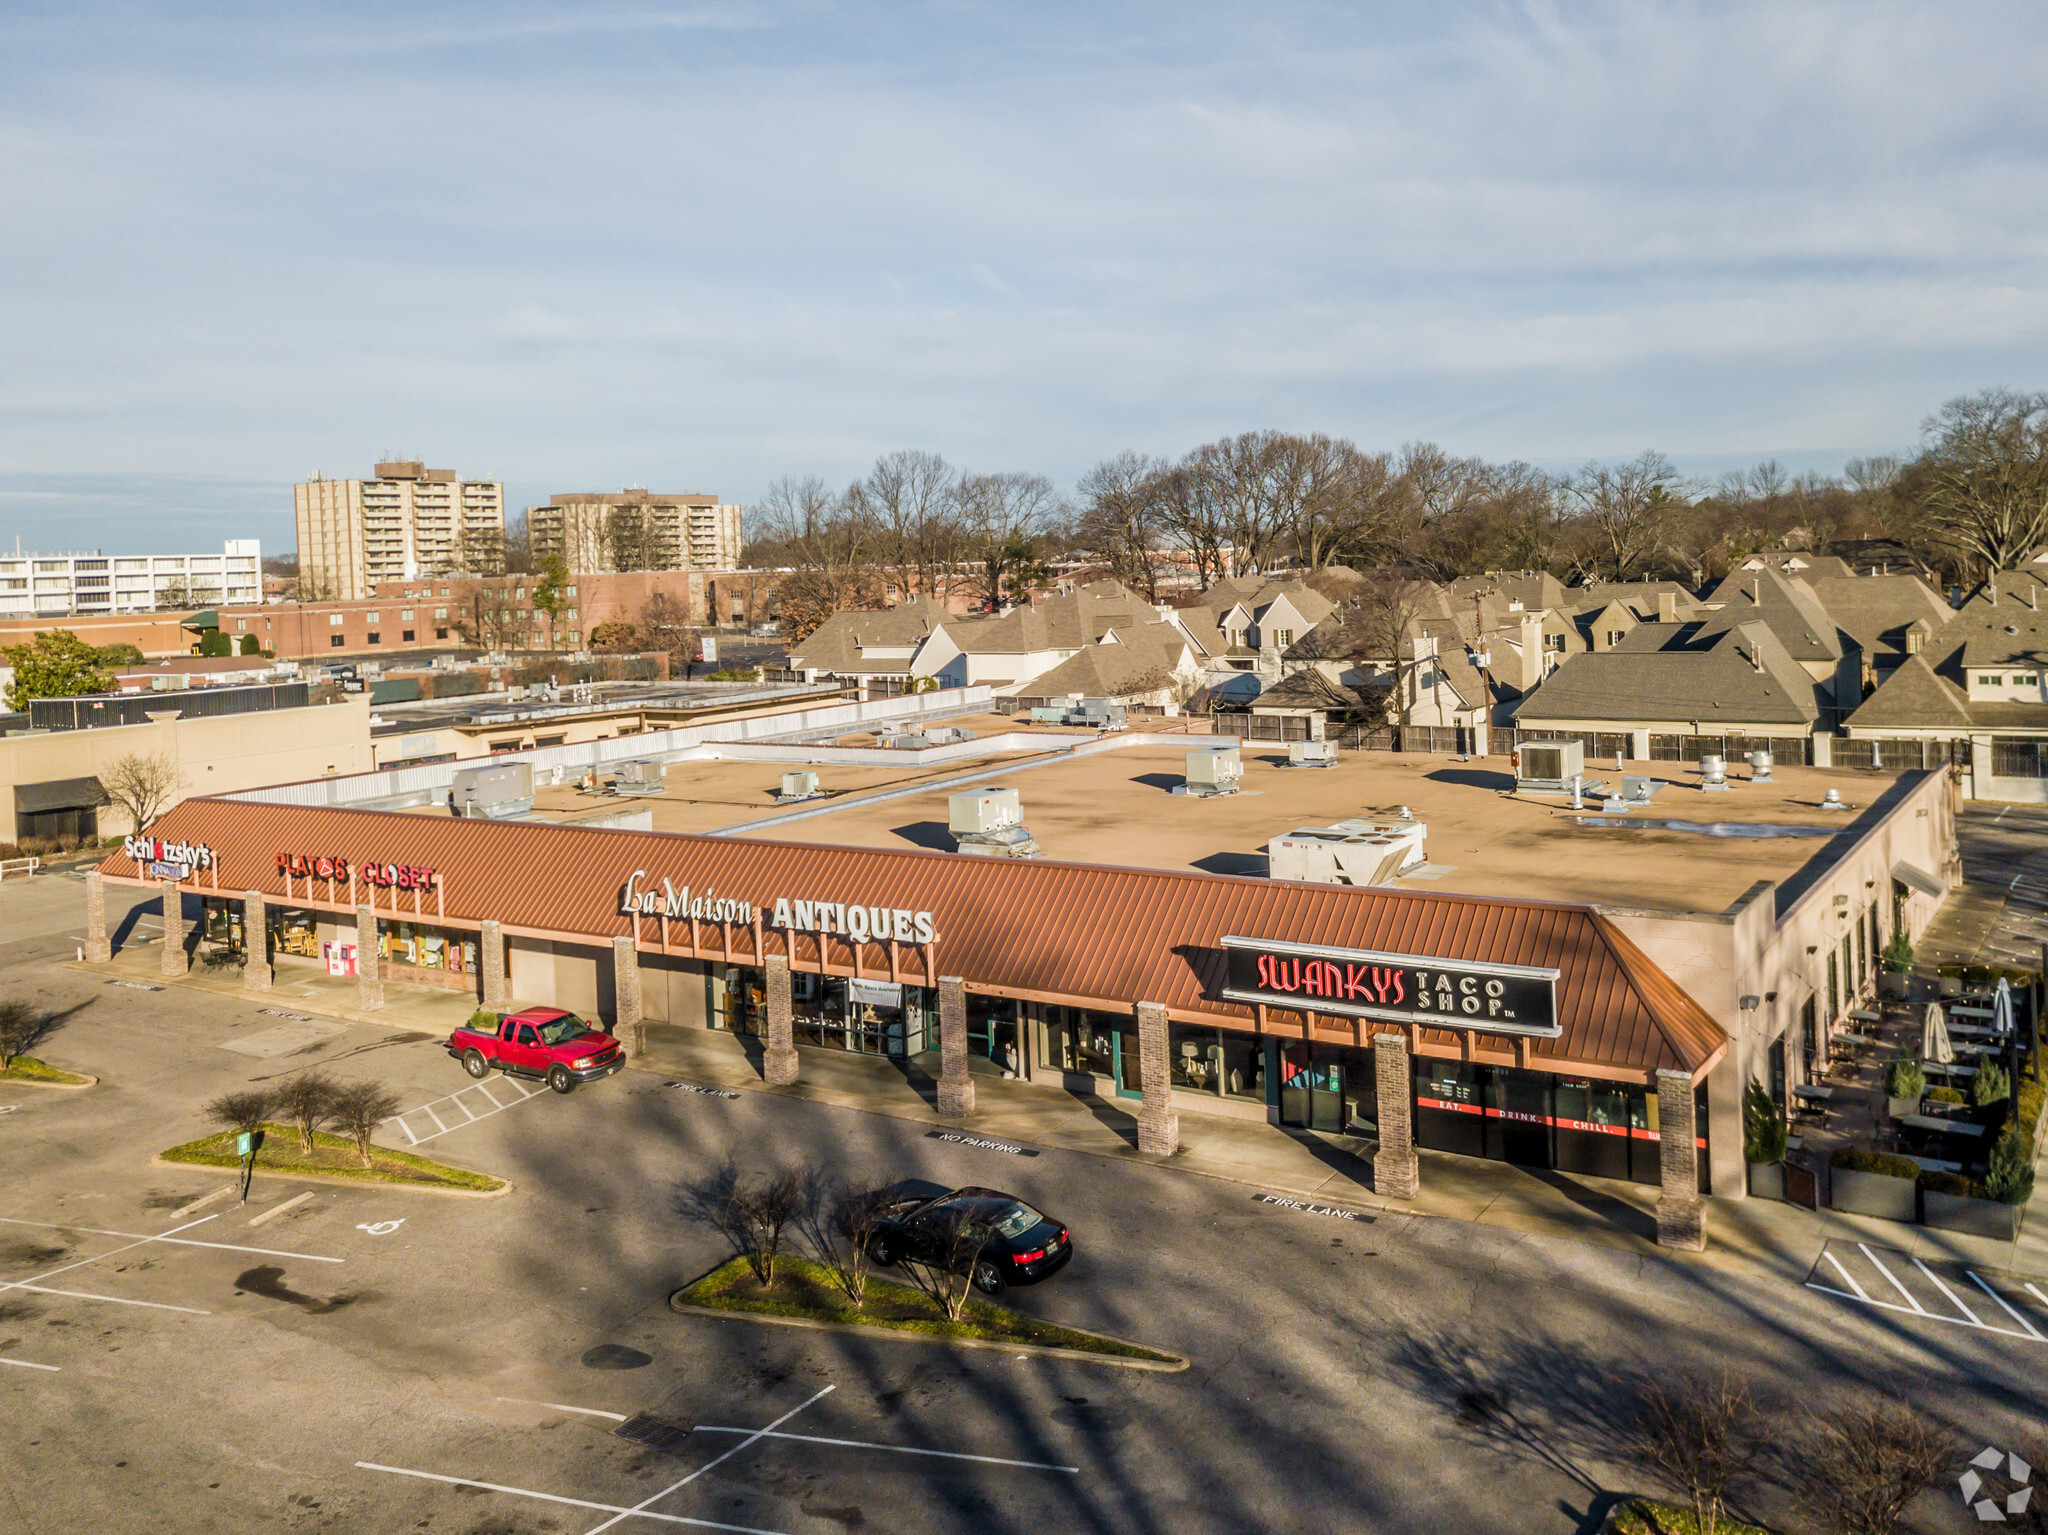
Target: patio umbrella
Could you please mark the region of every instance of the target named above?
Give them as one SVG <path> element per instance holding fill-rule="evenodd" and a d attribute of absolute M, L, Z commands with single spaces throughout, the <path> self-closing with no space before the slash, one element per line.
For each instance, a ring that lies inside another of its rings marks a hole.
<path fill-rule="evenodd" d="M 1944 1065 L 1953 1063 L 1955 1056 L 1942 1009 L 1938 1003 L 1929 1003 L 1925 1014 L 1921 1055 L 1923 1060 Z"/>
<path fill-rule="evenodd" d="M 2010 986 L 2006 977 L 1999 977 L 1992 1007 L 1992 1027 L 1995 1035 L 2002 1040 L 2011 1035 L 2014 1029 L 2013 1005 Z"/>

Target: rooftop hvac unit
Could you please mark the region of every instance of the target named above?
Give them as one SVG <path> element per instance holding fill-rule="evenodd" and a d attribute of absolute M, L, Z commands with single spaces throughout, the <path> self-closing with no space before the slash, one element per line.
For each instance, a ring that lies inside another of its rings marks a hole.
<path fill-rule="evenodd" d="M 1523 742 L 1515 747 L 1516 790 L 1555 793 L 1569 792 L 1574 779 L 1582 777 L 1584 772 L 1584 746 L 1575 739 Z"/>
<path fill-rule="evenodd" d="M 1022 823 L 1021 800 L 1014 787 L 962 791 L 949 796 L 949 826 L 961 853 L 1015 858 L 1035 856 L 1039 850 L 1034 837 Z"/>
<path fill-rule="evenodd" d="M 1611 813 L 1626 813 L 1636 806 L 1649 804 L 1659 785 L 1658 781 L 1646 776 L 1626 775 L 1621 778 L 1620 792 L 1608 795 L 1601 807 L 1603 811 Z"/>
<path fill-rule="evenodd" d="M 919 750 L 933 744 L 929 737 L 923 734 L 898 734 L 879 737 L 878 744 L 883 747 L 894 750 Z"/>
<path fill-rule="evenodd" d="M 1030 710 L 1030 722 L 1034 725 L 1063 725 L 1068 711 L 1063 707 L 1035 707 Z"/>
<path fill-rule="evenodd" d="M 1269 841 L 1269 872 L 1272 878 L 1350 885 L 1382 885 L 1425 862 L 1426 823 L 1409 820 L 1396 821 L 1351 819 L 1323 828 L 1301 828 Z"/>
<path fill-rule="evenodd" d="M 777 800 L 783 802 L 801 801 L 821 796 L 818 774 L 813 770 L 784 772 L 781 776 L 780 788 L 776 796 Z"/>
<path fill-rule="evenodd" d="M 947 744 L 975 740 L 975 732 L 965 727 L 955 726 L 927 727 L 924 736 L 928 743 L 934 745 Z"/>
<path fill-rule="evenodd" d="M 1331 767 L 1336 765 L 1338 758 L 1337 743 L 1330 741 L 1303 740 L 1289 743 L 1289 767 Z"/>
<path fill-rule="evenodd" d="M 1189 752 L 1186 757 L 1184 793 L 1205 797 L 1238 792 L 1242 775 L 1242 764 L 1239 749 L 1235 747 L 1207 749 Z"/>
<path fill-rule="evenodd" d="M 1066 724 L 1109 731 L 1126 729 L 1127 724 L 1127 710 L 1123 704 L 1101 698 L 1085 698 L 1069 707 L 1064 720 Z"/>
<path fill-rule="evenodd" d="M 531 811 L 534 803 L 534 791 L 531 765 L 527 761 L 483 767 L 456 769 L 451 782 L 451 807 L 460 817 L 497 819 L 521 816 Z"/>
<path fill-rule="evenodd" d="M 614 793 L 632 795 L 647 795 L 660 793 L 664 787 L 662 763 L 654 760 L 631 760 L 617 764 L 613 784 Z"/>

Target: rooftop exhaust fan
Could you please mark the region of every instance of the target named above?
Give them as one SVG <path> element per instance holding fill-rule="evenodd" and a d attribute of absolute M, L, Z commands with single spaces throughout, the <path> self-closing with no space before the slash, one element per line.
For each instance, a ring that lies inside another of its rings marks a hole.
<path fill-rule="evenodd" d="M 1703 754 L 1700 760 L 1701 786 L 1702 790 L 1725 791 L 1730 788 L 1724 758 L 1716 754 Z"/>
<path fill-rule="evenodd" d="M 1749 761 L 1752 768 L 1752 782 L 1772 782 L 1773 755 L 1769 750 L 1757 750 L 1749 754 Z"/>

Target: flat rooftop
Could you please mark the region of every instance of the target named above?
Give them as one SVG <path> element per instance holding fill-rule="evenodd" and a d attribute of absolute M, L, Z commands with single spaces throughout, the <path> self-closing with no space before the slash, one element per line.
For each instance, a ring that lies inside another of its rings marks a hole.
<path fill-rule="evenodd" d="M 845 846 L 954 850 L 946 799 L 960 787 L 1014 786 L 1043 857 L 1080 862 L 1265 875 L 1267 839 L 1294 830 L 1407 809 L 1426 825 L 1427 866 L 1396 886 L 1671 911 L 1722 912 L 1760 878 L 1779 882 L 1781 908 L 1860 835 L 1900 776 L 1843 769 L 1776 767 L 1771 783 L 1736 782 L 1725 792 L 1701 790 L 1697 770 L 1684 764 L 1632 763 L 1628 771 L 1660 781 L 1654 800 L 1624 816 L 1570 810 L 1567 797 L 1516 795 L 1504 759 L 1353 752 L 1331 768 L 1288 768 L 1281 748 L 1246 746 L 1241 792 L 1209 799 L 1176 795 L 1189 745 L 1139 746 L 1072 760 L 1056 753 L 1057 732 L 1045 731 L 1051 751 L 1009 754 L 926 768 L 815 766 L 828 798 L 821 813 L 756 825 L 741 836 Z M 633 807 L 651 812 L 655 830 L 702 833 L 775 818 L 782 763 L 700 762 L 672 764 L 659 795 L 622 797 L 547 786 L 536 795 L 537 818 L 574 820 Z M 1818 808 L 1829 787 L 1851 808 L 1846 813 Z M 993 768 L 1010 770 L 965 786 L 950 781 Z M 1603 771 L 1594 778 L 1619 787 L 1617 775 Z"/>

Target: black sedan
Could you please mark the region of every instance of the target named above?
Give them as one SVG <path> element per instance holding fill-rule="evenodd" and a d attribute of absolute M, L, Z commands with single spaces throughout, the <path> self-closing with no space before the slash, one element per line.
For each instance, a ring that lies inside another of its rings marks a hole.
<path fill-rule="evenodd" d="M 1041 1280 L 1065 1265 L 1073 1255 L 1069 1229 L 1014 1196 L 987 1188 L 968 1187 L 932 1196 L 920 1196 L 891 1204 L 878 1222 L 868 1245 L 873 1260 L 884 1267 L 907 1260 L 964 1273 L 970 1267 L 973 1285 L 987 1295 L 1000 1294 L 1008 1284 Z"/>

